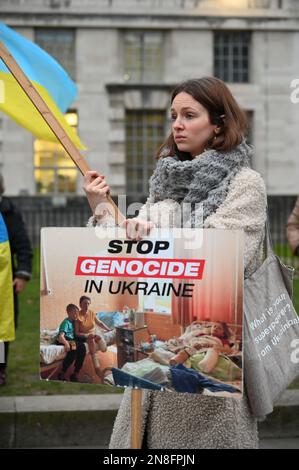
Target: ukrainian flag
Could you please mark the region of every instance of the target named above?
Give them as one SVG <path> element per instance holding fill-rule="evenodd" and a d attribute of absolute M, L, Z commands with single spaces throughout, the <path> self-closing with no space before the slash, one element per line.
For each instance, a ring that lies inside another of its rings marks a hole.
<path fill-rule="evenodd" d="M 14 316 L 13 284 L 11 261 L 10 245 L 9 243 L 7 230 L 2 216 L 0 212 L 0 300 L 0 341 L 12 341 L 15 339 Z"/>
<path fill-rule="evenodd" d="M 0 39 L 28 78 L 37 90 L 74 144 L 79 149 L 85 149 L 78 136 L 72 128 L 67 123 L 63 115 L 76 97 L 77 87 L 57 61 L 38 46 L 2 23 L 0 23 Z M 57 138 L 21 88 L 0 57 L 0 84 L 2 91 L 0 98 L 0 109 L 12 118 L 20 125 L 28 130 L 37 137 L 43 140 L 57 142 Z"/>

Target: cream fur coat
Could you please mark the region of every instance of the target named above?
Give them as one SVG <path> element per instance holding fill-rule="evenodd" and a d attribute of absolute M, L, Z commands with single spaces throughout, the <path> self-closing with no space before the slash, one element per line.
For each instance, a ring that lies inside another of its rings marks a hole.
<path fill-rule="evenodd" d="M 142 419 L 142 431 L 145 443 L 148 448 L 157 449 L 226 448 L 258 448 L 257 422 L 250 411 L 246 396 L 240 399 L 212 397 L 186 393 L 144 391 L 143 396 Z M 245 277 L 250 276 L 260 265 L 262 260 L 264 228 L 266 217 L 266 192 L 263 180 L 258 173 L 248 168 L 244 168 L 232 180 L 227 197 L 217 210 L 204 221 L 204 228 L 239 229 L 244 230 L 245 244 L 244 264 L 245 268 Z M 110 443 L 110 449 L 125 448 L 130 448 L 131 431 L 130 427 L 131 409 L 131 394 L 129 388 L 125 392 L 115 423 Z M 146 203 L 141 209 L 138 217 L 145 219 L 149 217 L 158 227 L 165 226 L 175 226 L 178 203 L 169 199 L 150 205 L 150 196 Z M 103 226 L 111 226 L 115 223 L 110 215 L 100 221 Z"/>

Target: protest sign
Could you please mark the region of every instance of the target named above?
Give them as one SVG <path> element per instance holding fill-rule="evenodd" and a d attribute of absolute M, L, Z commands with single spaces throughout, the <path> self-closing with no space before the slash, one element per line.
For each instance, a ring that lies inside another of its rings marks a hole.
<path fill-rule="evenodd" d="M 242 352 L 243 298 L 243 234 L 239 231 L 208 229 L 165 229 L 151 232 L 151 236 L 139 241 L 127 240 L 123 229 L 45 228 L 42 232 L 41 289 L 41 378 L 53 380 L 68 380 L 155 389 L 167 389 L 179 392 L 202 393 L 208 395 L 241 397 L 243 388 Z"/>

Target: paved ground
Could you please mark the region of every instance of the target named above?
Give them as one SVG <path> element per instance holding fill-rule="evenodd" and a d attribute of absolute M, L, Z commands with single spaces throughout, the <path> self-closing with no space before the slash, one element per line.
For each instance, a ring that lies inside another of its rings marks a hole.
<path fill-rule="evenodd" d="M 261 449 L 299 449 L 299 438 L 291 438 L 289 439 L 264 439 L 260 440 L 259 447 Z M 108 447 L 100 446 L 88 446 L 90 447 L 82 446 L 74 446 L 70 447 L 43 447 L 42 449 L 83 449 L 83 450 L 88 449 L 108 449 Z M 34 449 L 40 449 L 42 448 L 37 447 Z"/>
<path fill-rule="evenodd" d="M 264 439 L 260 440 L 260 449 L 299 449 L 299 438 L 287 438 L 283 439 Z"/>

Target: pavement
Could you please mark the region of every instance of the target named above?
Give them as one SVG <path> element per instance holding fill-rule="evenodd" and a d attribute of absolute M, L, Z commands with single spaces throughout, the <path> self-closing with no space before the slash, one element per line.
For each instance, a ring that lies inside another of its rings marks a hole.
<path fill-rule="evenodd" d="M 259 445 L 260 449 L 299 449 L 299 438 L 295 439 L 296 438 L 290 439 L 283 438 L 281 439 L 261 439 Z"/>
<path fill-rule="evenodd" d="M 0 397 L 0 448 L 92 448 L 107 449 L 115 417 L 122 398 L 122 394 L 102 394 L 100 395 L 72 395 Z M 286 390 L 272 414 L 263 422 L 259 423 L 260 445 L 261 449 L 273 449 L 277 448 L 294 449 L 299 449 L 299 390 Z"/>

